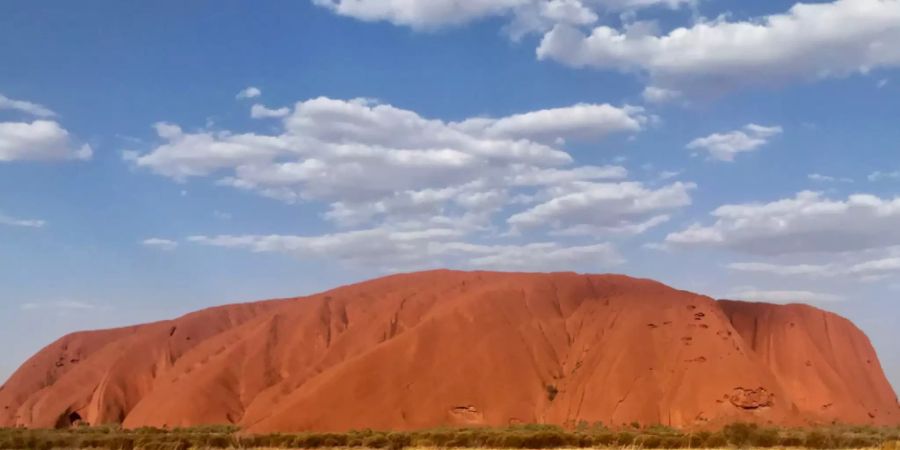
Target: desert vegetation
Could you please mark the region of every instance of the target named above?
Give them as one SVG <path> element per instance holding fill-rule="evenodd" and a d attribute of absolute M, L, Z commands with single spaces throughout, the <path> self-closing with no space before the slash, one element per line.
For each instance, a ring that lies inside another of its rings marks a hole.
<path fill-rule="evenodd" d="M 18 428 L 0 430 L 0 449 L 63 449 L 166 450 L 250 448 L 361 448 L 396 450 L 409 447 L 424 448 L 495 448 L 518 449 L 579 448 L 782 448 L 844 449 L 861 448 L 900 450 L 900 427 L 886 428 L 835 425 L 827 427 L 796 429 L 774 428 L 742 423 L 731 424 L 717 431 L 686 432 L 659 425 L 643 427 L 635 425 L 619 429 L 611 429 L 599 424 L 582 423 L 570 429 L 547 425 L 524 425 L 501 428 L 447 428 L 398 432 L 363 430 L 340 433 L 309 432 L 305 433 L 281 433 L 258 435 L 244 434 L 234 426 L 214 426 L 166 429 L 148 428 L 126 430 L 116 426 L 82 427 L 53 430 L 41 430 Z"/>

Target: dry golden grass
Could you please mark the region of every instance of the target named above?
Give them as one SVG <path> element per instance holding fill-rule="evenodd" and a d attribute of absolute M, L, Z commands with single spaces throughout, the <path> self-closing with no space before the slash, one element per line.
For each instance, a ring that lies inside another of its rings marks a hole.
<path fill-rule="evenodd" d="M 900 441 L 885 442 L 881 447 L 862 447 L 846 449 L 841 450 L 900 450 Z M 450 448 L 419 446 L 408 447 L 408 450 L 459 450 L 463 448 Z M 639 447 L 635 446 L 628 446 L 624 447 L 598 447 L 597 450 L 643 450 Z M 805 447 L 769 447 L 765 450 L 809 450 Z M 288 450 L 283 447 L 255 447 L 242 450 Z M 736 447 L 716 447 L 714 448 L 697 448 L 697 450 L 736 450 Z M 552 449 L 542 449 L 545 450 L 580 450 L 573 447 L 560 447 Z M 332 450 L 359 450 L 359 447 L 340 447 Z M 741 450 L 762 450 L 764 447 L 749 447 Z M 510 450 L 499 448 L 480 448 L 477 450 Z M 212 449 L 195 449 L 198 450 L 214 450 Z"/>
<path fill-rule="evenodd" d="M 151 429 L 126 430 L 118 427 L 82 427 L 60 430 L 0 429 L 0 450 L 11 449 L 45 450 L 68 449 L 147 450 L 266 449 L 298 449 L 413 450 L 480 449 L 622 449 L 626 450 L 663 449 L 815 449 L 819 450 L 844 449 L 899 450 L 900 428 L 887 428 L 842 426 L 802 429 L 780 429 L 747 424 L 731 424 L 718 431 L 687 433 L 664 426 L 634 427 L 613 430 L 598 425 L 570 430 L 548 425 L 526 425 L 503 428 L 451 428 L 398 432 L 363 430 L 340 433 L 310 433 L 254 435 L 241 434 L 234 426 L 212 426 L 181 429 Z"/>

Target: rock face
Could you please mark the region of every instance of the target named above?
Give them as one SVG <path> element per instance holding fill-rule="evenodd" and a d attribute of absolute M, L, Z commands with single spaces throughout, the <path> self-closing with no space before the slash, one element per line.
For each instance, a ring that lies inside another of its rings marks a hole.
<path fill-rule="evenodd" d="M 583 421 L 617 425 L 635 422 L 693 428 L 715 426 L 739 420 L 790 425 L 836 421 L 861 424 L 899 424 L 900 406 L 865 335 L 844 318 L 807 306 L 718 301 L 649 281 L 615 275 L 541 274 L 432 271 L 386 277 L 307 297 L 211 308 L 173 320 L 119 329 L 77 333 L 61 338 L 28 360 L 0 390 L 0 426 L 46 427 L 121 422 L 127 427 L 237 423 L 251 432 L 360 429 L 413 429 L 444 425 L 573 424 Z"/>

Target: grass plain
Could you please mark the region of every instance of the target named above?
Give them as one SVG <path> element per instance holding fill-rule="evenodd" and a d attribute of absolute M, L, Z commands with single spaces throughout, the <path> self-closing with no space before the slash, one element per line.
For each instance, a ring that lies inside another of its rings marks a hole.
<path fill-rule="evenodd" d="M 146 450 L 236 449 L 343 448 L 399 450 L 409 448 L 425 450 L 455 448 L 504 449 L 613 448 L 642 449 L 668 448 L 672 449 L 765 448 L 852 449 L 900 450 L 900 427 L 832 426 L 796 429 L 774 428 L 742 423 L 731 424 L 717 431 L 685 432 L 663 426 L 642 427 L 638 424 L 622 429 L 610 429 L 598 424 L 591 425 L 583 423 L 571 429 L 548 425 L 525 425 L 500 428 L 445 428 L 428 430 L 391 432 L 385 431 L 363 430 L 340 433 L 281 433 L 262 435 L 249 435 L 232 426 L 213 426 L 167 429 L 146 428 L 127 430 L 114 426 L 38 430 L 21 428 L 0 429 L 0 449 L 34 449 L 38 450 L 69 449 Z"/>

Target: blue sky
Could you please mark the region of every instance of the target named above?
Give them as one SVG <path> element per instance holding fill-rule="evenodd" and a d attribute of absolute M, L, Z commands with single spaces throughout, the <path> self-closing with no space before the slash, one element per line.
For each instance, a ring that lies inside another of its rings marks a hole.
<path fill-rule="evenodd" d="M 0 10 L 0 337 L 7 345 L 0 362 L 3 379 L 29 355 L 67 331 L 163 319 L 220 303 L 305 294 L 391 272 L 432 268 L 612 272 L 652 278 L 712 296 L 814 304 L 849 317 L 870 336 L 895 387 L 900 385 L 900 340 L 894 325 L 900 312 L 900 125 L 900 52 L 900 0 L 844 0 L 814 3 L 659 0 L 471 0 L 465 1 L 299 0 L 288 2 L 90 2 L 4 2 Z"/>

